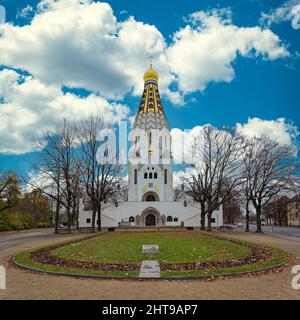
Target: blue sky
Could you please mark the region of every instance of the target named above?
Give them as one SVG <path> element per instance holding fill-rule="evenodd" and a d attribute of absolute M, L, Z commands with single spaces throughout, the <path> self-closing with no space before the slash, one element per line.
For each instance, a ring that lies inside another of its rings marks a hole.
<path fill-rule="evenodd" d="M 50 115 L 65 109 L 75 120 L 80 118 L 80 106 L 85 105 L 85 115 L 103 106 L 105 113 L 115 121 L 135 115 L 139 103 L 143 72 L 147 67 L 147 57 L 154 52 L 154 64 L 161 75 L 161 87 L 164 109 L 171 128 L 186 129 L 209 123 L 218 127 L 239 125 L 248 135 L 254 132 L 265 133 L 278 138 L 278 133 L 289 134 L 293 138 L 300 125 L 300 92 L 299 88 L 300 70 L 300 29 L 296 29 L 298 17 L 290 14 L 292 8 L 300 5 L 300 1 L 257 1 L 253 0 L 231 1 L 193 1 L 189 0 L 157 1 L 108 1 L 108 7 L 114 11 L 100 17 L 107 22 L 98 27 L 111 34 L 116 34 L 138 32 L 127 44 L 132 48 L 126 48 L 126 41 L 115 45 L 99 48 L 99 56 L 105 51 L 107 68 L 97 60 L 97 41 L 94 50 L 86 49 L 78 56 L 69 51 L 72 46 L 76 51 L 76 37 L 83 43 L 92 43 L 91 32 L 97 32 L 97 23 L 89 25 L 85 12 L 80 18 L 85 23 L 73 34 L 69 33 L 76 18 L 76 11 L 70 11 L 69 7 L 76 8 L 78 0 L 59 0 L 66 3 L 55 8 L 55 1 L 47 0 L 52 8 L 35 9 L 41 1 L 17 0 L 0 0 L 0 4 L 6 8 L 7 21 L 10 25 L 0 40 L 0 71 L 7 70 L 0 78 L 0 113 L 5 129 L 0 128 L 0 168 L 4 170 L 13 169 L 20 172 L 30 170 L 28 160 L 37 156 L 29 147 L 31 136 L 41 136 L 43 129 L 62 118 L 63 113 L 52 119 Z M 44 18 L 50 9 L 60 25 L 59 15 L 65 13 L 67 18 L 64 27 L 55 31 L 53 26 L 38 29 L 38 22 L 27 32 L 26 27 L 30 26 L 34 15 Z M 185 33 L 175 42 L 173 34 L 188 27 L 196 34 L 197 39 Z M 41 117 L 39 113 L 43 102 L 53 106 Z M 213 32 L 222 25 L 212 40 L 202 37 L 205 32 Z M 233 40 L 222 42 L 222 33 L 226 38 L 229 27 Z M 285 16 L 277 15 L 276 10 L 281 7 L 285 7 Z M 233 16 L 227 22 L 221 17 L 224 13 Z M 189 64 L 193 66 L 190 82 L 188 75 Z M 192 47 L 191 41 L 199 39 L 198 47 Z M 83 6 L 92 6 L 92 1 L 84 0 Z M 210 59 L 212 55 L 220 56 L 205 64 L 205 59 Z M 33 52 L 30 31 L 35 36 Z M 25 94 L 25 89 L 42 95 Z M 211 16 L 216 18 L 212 24 L 207 24 Z M 15 84 L 20 87 L 16 93 L 12 89 Z M 124 61 L 117 60 L 122 54 L 124 49 Z M 194 14 L 194 21 L 190 15 L 201 12 L 200 18 Z M 54 70 L 54 65 L 67 72 Z M 132 15 L 130 28 L 125 29 Z M 214 49 L 206 53 L 211 43 Z M 245 46 L 248 52 L 240 53 Z M 14 108 L 14 118 L 9 114 Z M 208 48 L 203 50 L 206 39 Z M 204 22 L 206 29 L 199 28 Z M 20 126 L 9 122 L 20 122 Z M 154 39 L 150 43 L 145 38 Z M 199 47 L 199 52 L 191 53 Z M 100 16 L 102 9 L 97 7 Z M 20 44 L 19 37 L 25 42 Z M 32 78 L 25 80 L 24 75 Z M 43 34 L 49 31 L 51 36 Z M 224 56 L 219 54 L 224 49 Z M 110 57 L 117 59 L 110 62 Z M 1 80 L 3 89 L 1 97 Z M 143 28 L 137 24 L 142 22 Z M 24 82 L 29 84 L 21 87 Z M 44 89 L 48 94 L 42 94 Z"/>

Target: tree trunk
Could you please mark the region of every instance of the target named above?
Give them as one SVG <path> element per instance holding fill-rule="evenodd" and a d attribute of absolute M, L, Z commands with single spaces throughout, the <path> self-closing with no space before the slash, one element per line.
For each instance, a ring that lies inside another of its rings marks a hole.
<path fill-rule="evenodd" d="M 249 205 L 249 200 L 247 200 L 246 205 L 246 230 L 244 231 L 249 232 L 250 230 L 249 226 L 250 220 L 249 222 L 250 218 Z"/>
<path fill-rule="evenodd" d="M 98 232 L 102 231 L 101 230 L 101 212 L 102 208 L 101 207 L 101 202 L 98 207 Z"/>
<path fill-rule="evenodd" d="M 205 230 L 205 218 L 206 214 L 205 209 L 205 204 L 201 204 L 201 230 Z"/>
<path fill-rule="evenodd" d="M 208 224 L 207 227 L 207 231 L 212 231 L 211 222 L 212 211 L 209 209 L 207 213 Z"/>
<path fill-rule="evenodd" d="M 257 228 L 256 232 L 258 233 L 262 233 L 261 222 L 261 208 L 262 207 L 258 206 L 256 208 L 256 216 Z"/>
<path fill-rule="evenodd" d="M 95 226 L 96 218 L 96 210 L 93 206 L 92 219 L 92 224 L 91 229 L 92 227 L 92 232 L 95 232 L 96 230 Z"/>
<path fill-rule="evenodd" d="M 68 208 L 67 211 L 68 227 L 68 233 L 71 233 L 71 222 L 72 218 L 71 215 L 70 208 Z"/>
<path fill-rule="evenodd" d="M 55 234 L 59 233 L 58 232 L 59 217 L 60 205 L 58 201 L 57 201 L 55 213 Z"/>

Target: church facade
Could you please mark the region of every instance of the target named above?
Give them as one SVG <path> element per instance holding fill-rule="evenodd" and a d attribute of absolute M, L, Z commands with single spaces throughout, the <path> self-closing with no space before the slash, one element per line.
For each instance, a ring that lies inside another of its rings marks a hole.
<path fill-rule="evenodd" d="M 128 201 L 122 202 L 117 206 L 108 207 L 103 210 L 101 222 L 103 227 L 158 227 L 169 226 L 200 227 L 200 208 L 188 204 L 183 201 L 174 201 L 173 182 L 173 170 L 171 150 L 171 138 L 168 123 L 164 113 L 158 88 L 159 77 L 157 73 L 151 66 L 144 74 L 144 89 L 140 104 L 139 109 L 134 122 L 134 129 L 131 138 L 132 151 L 135 161 L 129 161 L 128 168 Z M 84 211 L 83 205 L 81 205 L 79 215 L 79 228 L 87 228 L 91 226 L 92 211 Z M 218 227 L 223 225 L 223 215 L 222 208 L 213 212 L 212 219 L 212 227 Z M 147 140 L 145 149 L 141 143 L 142 138 Z M 143 155 L 146 161 L 138 161 Z"/>

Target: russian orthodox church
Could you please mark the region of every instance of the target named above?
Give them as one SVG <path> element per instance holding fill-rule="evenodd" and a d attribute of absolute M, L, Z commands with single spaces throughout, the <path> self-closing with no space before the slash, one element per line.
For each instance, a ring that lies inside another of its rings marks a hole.
<path fill-rule="evenodd" d="M 183 201 L 174 201 L 173 178 L 172 160 L 171 151 L 171 140 L 169 126 L 163 108 L 158 88 L 159 74 L 152 68 L 152 63 L 144 75 L 144 89 L 137 115 L 134 122 L 131 140 L 132 149 L 136 158 L 139 159 L 141 151 L 139 147 L 142 132 L 147 140 L 146 156 L 149 159 L 143 164 L 138 162 L 134 164 L 129 161 L 128 168 L 128 201 L 122 202 L 117 206 L 113 206 L 105 208 L 102 213 L 102 227 L 160 227 L 167 226 L 200 227 L 200 209 Z M 91 226 L 92 211 L 85 211 L 81 204 L 79 216 L 79 228 L 86 228 Z M 223 215 L 222 208 L 213 212 L 212 219 L 212 226 L 217 227 L 223 225 Z M 161 132 L 158 136 L 153 135 L 156 132 Z M 156 158 L 158 161 L 151 161 Z"/>

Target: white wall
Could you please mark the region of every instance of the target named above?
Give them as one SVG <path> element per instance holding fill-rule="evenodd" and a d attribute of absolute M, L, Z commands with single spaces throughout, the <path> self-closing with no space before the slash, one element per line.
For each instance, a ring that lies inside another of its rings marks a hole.
<path fill-rule="evenodd" d="M 102 227 L 117 227 L 121 221 L 128 222 L 130 216 L 136 217 L 137 215 L 141 215 L 144 209 L 151 207 L 157 209 L 161 215 L 170 216 L 174 218 L 178 218 L 178 222 L 166 222 L 166 226 L 181 226 L 181 222 L 184 222 L 184 226 L 200 227 L 200 209 L 190 206 L 184 207 L 182 202 L 167 201 L 151 202 L 139 202 L 129 201 L 127 202 L 120 203 L 118 207 L 114 207 L 114 206 L 104 209 L 102 215 Z M 91 223 L 86 222 L 87 217 L 91 219 L 92 213 L 91 211 L 83 211 L 81 207 L 79 217 L 79 227 L 90 227 Z M 216 221 L 212 223 L 212 227 L 218 227 L 223 225 L 223 214 L 222 209 L 214 211 L 212 217 Z M 206 223 L 207 225 L 207 218 Z"/>

